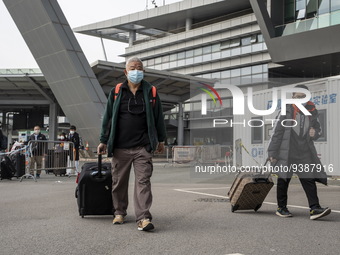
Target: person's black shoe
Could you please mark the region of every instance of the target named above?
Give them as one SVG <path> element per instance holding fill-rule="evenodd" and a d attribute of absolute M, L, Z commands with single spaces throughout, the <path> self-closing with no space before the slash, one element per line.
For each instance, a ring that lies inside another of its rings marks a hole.
<path fill-rule="evenodd" d="M 317 207 L 319 208 L 311 209 L 310 212 L 310 218 L 311 220 L 315 220 L 328 215 L 331 213 L 331 209 L 327 207 L 325 208 Z"/>
<path fill-rule="evenodd" d="M 284 218 L 291 217 L 292 217 L 292 215 L 287 208 L 288 207 L 283 207 L 281 208 L 279 207 L 276 212 L 276 216 L 277 215 Z"/>

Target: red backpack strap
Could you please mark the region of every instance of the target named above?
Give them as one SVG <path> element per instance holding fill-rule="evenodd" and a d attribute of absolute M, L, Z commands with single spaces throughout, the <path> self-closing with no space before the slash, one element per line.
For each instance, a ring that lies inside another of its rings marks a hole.
<path fill-rule="evenodd" d="M 152 101 L 151 99 L 153 107 L 155 106 L 157 94 L 157 90 L 155 86 L 152 86 Z"/>
<path fill-rule="evenodd" d="M 122 85 L 122 83 L 120 83 L 116 85 L 115 90 L 114 97 L 114 99 L 115 101 L 120 91 L 120 89 Z"/>

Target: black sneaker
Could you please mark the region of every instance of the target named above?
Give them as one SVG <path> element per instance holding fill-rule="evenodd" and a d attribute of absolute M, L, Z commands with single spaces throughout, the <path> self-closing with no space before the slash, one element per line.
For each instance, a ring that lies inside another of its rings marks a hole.
<path fill-rule="evenodd" d="M 277 215 L 281 217 L 287 218 L 288 217 L 292 217 L 292 215 L 287 208 L 288 207 L 283 207 L 281 208 L 279 207 L 276 212 L 276 216 Z"/>
<path fill-rule="evenodd" d="M 325 208 L 317 207 L 319 208 L 311 209 L 310 212 L 310 218 L 311 220 L 315 220 L 328 215 L 331 213 L 331 209 L 327 207 Z"/>

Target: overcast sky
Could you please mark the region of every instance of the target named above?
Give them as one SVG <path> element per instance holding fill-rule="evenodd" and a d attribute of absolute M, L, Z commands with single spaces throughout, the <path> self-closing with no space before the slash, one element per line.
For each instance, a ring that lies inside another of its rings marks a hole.
<path fill-rule="evenodd" d="M 104 20 L 113 18 L 136 12 L 145 10 L 148 4 L 148 9 L 155 8 L 151 0 L 125 0 L 121 1 L 117 0 L 58 0 L 59 3 L 72 29 L 73 28 Z M 28 48 L 5 6 L 2 0 L 0 0 L 0 29 L 1 33 L 0 42 L 0 69 L 9 68 L 37 68 L 38 66 Z M 105 60 L 101 44 L 100 38 L 75 33 L 76 37 L 86 56 L 89 62 L 92 63 L 99 59 Z M 120 62 L 125 60 L 117 56 L 125 53 L 126 44 L 104 39 L 104 43 L 108 61 Z M 158 6 L 162 6 L 164 2 L 168 4 L 181 1 L 182 0 L 154 0 Z"/>

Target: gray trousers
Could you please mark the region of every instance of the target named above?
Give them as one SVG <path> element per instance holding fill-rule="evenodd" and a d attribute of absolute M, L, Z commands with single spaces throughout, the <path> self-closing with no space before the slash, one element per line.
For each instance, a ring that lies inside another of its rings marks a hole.
<path fill-rule="evenodd" d="M 152 219 L 152 216 L 149 210 L 152 204 L 152 196 L 150 179 L 152 175 L 153 168 L 152 159 L 152 154 L 146 151 L 144 147 L 135 147 L 137 148 L 125 149 L 114 149 L 112 161 L 112 178 L 113 182 L 112 187 L 112 193 L 113 205 L 115 209 L 115 215 L 127 215 L 128 199 L 128 194 L 129 178 L 132 164 L 133 164 L 135 176 L 134 195 L 134 204 L 136 221 L 146 218 Z"/>

